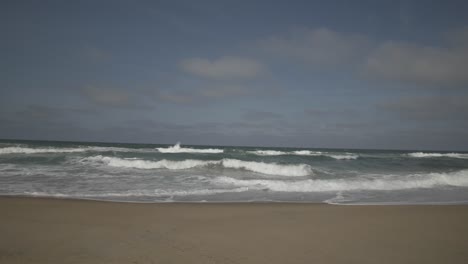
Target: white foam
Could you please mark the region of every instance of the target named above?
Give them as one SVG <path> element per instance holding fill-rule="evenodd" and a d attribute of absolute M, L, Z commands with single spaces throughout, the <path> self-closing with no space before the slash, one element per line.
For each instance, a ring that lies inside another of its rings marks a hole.
<path fill-rule="evenodd" d="M 340 160 L 345 160 L 356 159 L 360 156 L 352 154 L 351 154 L 337 154 L 333 155 L 326 155 L 332 158 Z"/>
<path fill-rule="evenodd" d="M 323 154 L 322 152 L 318 151 L 303 150 L 300 150 L 296 151 L 291 152 L 296 155 L 313 156 L 319 156 Z"/>
<path fill-rule="evenodd" d="M 188 159 L 180 161 L 175 161 L 163 159 L 164 160 L 155 161 L 136 159 L 125 159 L 114 157 L 110 157 L 98 155 L 99 156 L 88 157 L 81 160 L 83 162 L 93 162 L 102 163 L 109 166 L 116 167 L 146 169 L 164 169 L 179 170 L 188 169 L 196 167 L 203 167 L 211 165 L 217 165 L 226 168 L 241 169 L 264 174 L 283 176 L 305 176 L 313 174 L 311 167 L 307 164 L 281 165 L 283 164 L 246 161 L 234 159 L 210 160 L 198 160 Z"/>
<path fill-rule="evenodd" d="M 233 159 L 222 159 L 222 165 L 227 168 L 243 169 L 264 174 L 274 175 L 289 176 L 306 176 L 312 174 L 312 170 L 310 166 L 306 164 L 282 165 L 283 164 L 271 163 L 245 161 Z"/>
<path fill-rule="evenodd" d="M 311 156 L 318 156 L 322 155 L 322 152 L 315 152 L 307 150 L 301 150 L 288 152 L 284 151 L 272 150 L 256 150 L 254 151 L 246 151 L 249 153 L 261 156 L 271 156 L 288 155 L 292 155 Z"/>
<path fill-rule="evenodd" d="M 135 190 L 120 192 L 113 192 L 91 193 L 71 193 L 49 192 L 23 192 L 22 194 L 31 196 L 44 197 L 58 197 L 71 198 L 75 197 L 84 198 L 94 198 L 117 197 L 149 197 L 172 196 L 178 196 L 201 195 L 209 195 L 223 193 L 231 193 L 244 192 L 250 189 L 246 187 L 239 187 L 241 188 L 223 189 L 206 189 L 184 190 L 171 190 L 165 189 L 143 190 Z"/>
<path fill-rule="evenodd" d="M 156 148 L 159 152 L 164 153 L 222 153 L 225 151 L 222 149 L 215 149 L 211 148 L 207 149 L 203 149 L 185 148 L 180 146 L 180 143 L 178 143 L 173 146 L 165 148 Z"/>
<path fill-rule="evenodd" d="M 56 148 L 52 147 L 46 148 L 41 148 L 19 147 L 8 147 L 0 148 L 0 154 L 26 154 L 47 153 L 66 153 L 89 152 L 105 152 L 109 151 L 122 152 L 144 152 L 155 151 L 152 149 L 142 149 L 124 148 L 114 147 L 82 146 L 84 147 L 66 148 Z"/>
<path fill-rule="evenodd" d="M 213 182 L 217 184 L 226 185 L 233 185 L 237 187 L 248 187 L 265 188 L 273 191 L 284 192 L 319 192 L 342 191 L 367 190 L 398 190 L 424 188 L 432 188 L 438 186 L 451 186 L 468 187 L 468 169 L 456 172 L 448 173 L 435 173 L 405 176 L 405 178 L 393 178 L 383 177 L 371 179 L 332 179 L 328 180 L 318 179 L 311 179 L 295 181 L 269 180 L 265 179 L 245 180 L 224 176 L 215 178 Z"/>
<path fill-rule="evenodd" d="M 415 152 L 413 153 L 409 153 L 408 156 L 418 158 L 425 158 L 440 157 L 459 158 L 468 159 L 468 154 L 458 153 L 429 153 L 419 152 Z"/>
<path fill-rule="evenodd" d="M 125 159 L 114 157 L 110 157 L 98 155 L 99 156 L 95 156 L 82 159 L 82 161 L 91 161 L 103 163 L 109 166 L 116 167 L 130 168 L 145 169 L 163 169 L 180 170 L 204 166 L 211 164 L 215 164 L 219 161 L 209 161 L 195 160 L 189 159 L 181 161 L 174 161 L 163 159 L 164 160 L 155 161 L 136 159 L 133 158 Z"/>
<path fill-rule="evenodd" d="M 63 153 L 82 152 L 87 151 L 86 149 L 82 148 L 36 148 L 16 147 L 7 147 L 3 148 L 0 148 L 0 154 L 25 154 L 46 153 Z"/>
<path fill-rule="evenodd" d="M 261 156 L 271 156 L 288 155 L 309 156 L 323 156 L 328 157 L 339 160 L 356 159 L 360 156 L 351 153 L 337 154 L 317 151 L 303 150 L 291 151 L 289 152 L 273 150 L 256 150 L 254 151 L 246 151 L 249 153 Z"/>
<path fill-rule="evenodd" d="M 287 152 L 272 150 L 257 150 L 253 151 L 246 151 L 249 153 L 262 156 L 273 156 L 284 155 L 288 155 L 288 153 Z"/>

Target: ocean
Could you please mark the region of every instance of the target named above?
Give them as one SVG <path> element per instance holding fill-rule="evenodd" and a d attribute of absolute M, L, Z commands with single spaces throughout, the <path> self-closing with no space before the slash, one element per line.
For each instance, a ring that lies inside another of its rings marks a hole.
<path fill-rule="evenodd" d="M 216 146 L 200 146 L 140 144 L 65 142 L 0 140 L 0 195 L 71 198 L 131 202 L 314 202 L 336 204 L 452 204 L 468 202 L 468 153 L 464 152 L 328 149 Z"/>

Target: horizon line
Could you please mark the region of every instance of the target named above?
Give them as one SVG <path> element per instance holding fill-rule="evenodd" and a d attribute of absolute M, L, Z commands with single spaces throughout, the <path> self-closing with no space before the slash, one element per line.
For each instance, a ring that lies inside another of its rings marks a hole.
<path fill-rule="evenodd" d="M 228 147 L 263 148 L 280 148 L 285 149 L 289 148 L 306 149 L 320 149 L 343 150 L 359 150 L 382 151 L 406 151 L 423 152 L 421 151 L 429 152 L 429 151 L 433 152 L 437 151 L 442 152 L 468 152 L 468 150 L 454 150 L 428 149 L 424 148 L 418 149 L 408 149 L 386 148 L 350 148 L 328 147 L 306 147 L 286 146 L 288 147 L 280 146 L 270 146 L 238 145 L 226 145 L 204 144 L 184 144 L 180 141 L 173 143 L 164 143 L 130 142 L 120 142 L 102 141 L 64 140 L 37 139 L 26 139 L 0 138 L 0 141 L 37 141 L 50 142 L 73 143 L 84 143 L 107 144 L 123 144 L 146 145 L 167 145 L 172 146 L 178 143 L 182 145 L 189 146 L 195 146 Z"/>

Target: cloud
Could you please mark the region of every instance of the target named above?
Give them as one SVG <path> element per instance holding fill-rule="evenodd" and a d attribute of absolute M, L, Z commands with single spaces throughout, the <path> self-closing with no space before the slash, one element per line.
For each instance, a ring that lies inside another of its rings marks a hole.
<path fill-rule="evenodd" d="M 90 61 L 98 63 L 99 62 L 108 61 L 111 57 L 111 56 L 109 52 L 99 48 L 89 45 L 85 45 L 82 49 L 81 54 L 82 56 Z"/>
<path fill-rule="evenodd" d="M 176 91 L 162 90 L 156 92 L 156 99 L 165 102 L 174 103 L 178 104 L 180 103 L 182 104 L 191 103 L 197 100 L 197 96 L 193 93 L 188 92 L 184 91 Z"/>
<path fill-rule="evenodd" d="M 23 139 L 35 139 L 58 140 L 83 140 L 82 136 L 90 133 L 90 131 L 84 127 L 80 127 L 80 121 L 82 117 L 95 115 L 94 111 L 89 109 L 58 106 L 34 105 L 27 105 L 18 110 L 9 112 L 0 113 L 0 122 L 2 125 L 0 132 L 0 138 Z"/>
<path fill-rule="evenodd" d="M 420 96 L 418 97 L 411 97 L 401 98 L 398 100 L 385 102 L 379 105 L 379 108 L 389 111 L 396 114 L 403 119 L 426 121 L 468 121 L 468 96 Z"/>
<path fill-rule="evenodd" d="M 203 87 L 191 87 L 191 89 L 160 89 L 156 90 L 155 95 L 155 99 L 164 102 L 180 104 L 194 104 L 203 103 L 214 102 L 225 99 L 231 99 L 235 97 L 239 97 L 248 95 L 253 93 L 254 88 L 248 89 L 249 87 L 238 85 L 214 85 L 213 84 Z"/>
<path fill-rule="evenodd" d="M 238 85 L 223 85 L 219 86 L 214 86 L 206 88 L 203 88 L 199 90 L 199 94 L 204 97 L 211 98 L 221 98 L 246 95 L 250 93 L 247 89 L 246 87 Z"/>
<path fill-rule="evenodd" d="M 261 41 L 262 48 L 274 54 L 294 59 L 321 66 L 334 66 L 349 62 L 358 58 L 368 49 L 370 42 L 367 37 L 355 34 L 347 34 L 341 33 L 325 28 L 318 28 L 314 29 L 305 29 L 292 31 L 288 36 L 279 36 L 271 37 L 265 40 Z"/>
<path fill-rule="evenodd" d="M 22 120 L 36 120 L 41 122 L 45 122 L 53 121 L 69 117 L 69 115 L 82 114 L 95 114 L 96 112 L 90 109 L 86 109 L 67 107 L 61 107 L 38 105 L 29 105 L 24 108 L 16 112 L 15 113 L 16 117 L 20 118 Z"/>
<path fill-rule="evenodd" d="M 125 91 L 117 89 L 106 88 L 102 88 L 93 86 L 86 86 L 81 90 L 84 96 L 91 101 L 99 105 L 118 107 L 122 107 L 131 106 L 133 102 L 131 97 L 129 93 Z"/>
<path fill-rule="evenodd" d="M 446 47 L 432 46 L 425 46 L 412 43 L 396 42 L 390 41 L 382 44 L 370 54 L 364 66 L 364 70 L 365 74 L 372 77 L 421 85 L 451 86 L 453 87 L 468 84 L 468 32 L 461 31 L 450 35 L 452 44 Z"/>
<path fill-rule="evenodd" d="M 256 111 L 250 110 L 243 114 L 242 118 L 249 121 L 256 121 L 254 122 L 261 121 L 274 121 L 282 118 L 282 115 L 281 115 L 277 113 L 266 111 Z"/>
<path fill-rule="evenodd" d="M 179 65 L 182 70 L 193 75 L 211 79 L 249 79 L 261 74 L 265 70 L 262 64 L 254 60 L 248 58 L 225 56 L 218 59 L 212 60 L 197 58 L 190 58 L 181 61 Z"/>
<path fill-rule="evenodd" d="M 445 37 L 450 45 L 455 48 L 468 49 L 468 25 L 467 27 L 461 28 L 447 32 L 445 35 Z"/>
<path fill-rule="evenodd" d="M 316 108 L 308 108 L 304 109 L 304 112 L 305 116 L 310 117 L 322 117 L 341 116 L 352 116 L 356 114 L 354 110 L 348 109 L 338 109 L 320 108 L 314 107 Z"/>
<path fill-rule="evenodd" d="M 369 37 L 357 34 L 342 33 L 326 28 L 294 30 L 288 35 L 270 37 L 260 42 L 262 48 L 275 56 L 280 56 L 318 67 L 350 65 L 362 70 L 364 76 L 374 79 L 396 81 L 404 83 L 428 86 L 458 87 L 468 84 L 468 28 L 450 31 L 442 35 L 440 45 L 427 45 L 398 41 L 386 41 L 377 43 Z"/>

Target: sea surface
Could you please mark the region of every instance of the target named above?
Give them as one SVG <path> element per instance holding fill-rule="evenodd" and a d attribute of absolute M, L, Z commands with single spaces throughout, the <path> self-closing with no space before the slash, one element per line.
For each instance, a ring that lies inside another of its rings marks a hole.
<path fill-rule="evenodd" d="M 0 195 L 12 195 L 42 197 L 55 197 L 137 202 L 298 202 L 322 202 L 334 204 L 423 204 L 468 203 L 468 152 L 371 150 L 279 148 L 263 147 L 199 146 L 140 144 L 128 144 L 0 140 Z"/>

